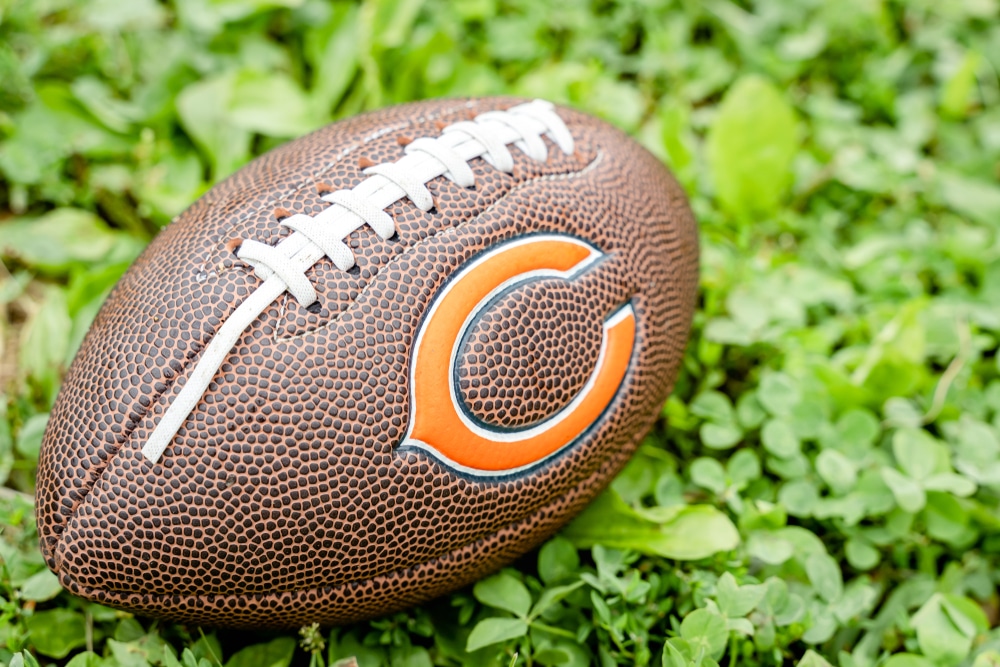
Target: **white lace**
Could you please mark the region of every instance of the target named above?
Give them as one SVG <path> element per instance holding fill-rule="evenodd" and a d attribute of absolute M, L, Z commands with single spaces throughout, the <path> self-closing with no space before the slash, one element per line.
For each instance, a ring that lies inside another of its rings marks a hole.
<path fill-rule="evenodd" d="M 475 186 L 475 178 L 468 162 L 479 156 L 501 172 L 513 172 L 513 158 L 507 146 L 512 144 L 535 161 L 546 161 L 547 151 L 542 135 L 548 136 L 566 155 L 573 153 L 573 138 L 551 103 L 537 100 L 508 109 L 483 113 L 471 121 L 458 122 L 444 128 L 439 138 L 419 138 L 406 145 L 404 158 L 364 169 L 370 176 L 351 190 L 340 190 L 321 197 L 332 205 L 315 216 L 295 214 L 278 223 L 294 232 L 275 246 L 244 239 L 237 255 L 253 267 L 263 282 L 225 321 L 214 336 L 176 398 L 171 403 L 141 451 L 147 459 L 155 464 L 199 401 L 244 331 L 286 290 L 304 307 L 316 301 L 318 296 L 306 272 L 325 256 L 343 272 L 355 265 L 354 255 L 344 239 L 367 223 L 384 240 L 396 234 L 394 219 L 384 210 L 405 196 L 424 212 L 435 206 L 426 183 L 441 175 L 463 187 Z"/>

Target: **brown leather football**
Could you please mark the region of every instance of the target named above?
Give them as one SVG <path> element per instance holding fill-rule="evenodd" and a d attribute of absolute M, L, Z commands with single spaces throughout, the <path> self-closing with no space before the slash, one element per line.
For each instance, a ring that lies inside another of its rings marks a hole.
<path fill-rule="evenodd" d="M 212 189 L 159 235 L 120 281 L 101 310 L 66 377 L 46 433 L 37 479 L 37 523 L 45 559 L 67 590 L 100 603 L 175 620 L 225 626 L 285 626 L 344 623 L 401 609 L 466 585 L 540 544 L 604 488 L 632 454 L 672 387 L 688 334 L 696 293 L 698 253 L 695 223 L 681 189 L 660 162 L 617 129 L 583 113 L 539 101 L 492 98 L 420 102 L 386 109 L 336 123 L 270 152 Z"/>

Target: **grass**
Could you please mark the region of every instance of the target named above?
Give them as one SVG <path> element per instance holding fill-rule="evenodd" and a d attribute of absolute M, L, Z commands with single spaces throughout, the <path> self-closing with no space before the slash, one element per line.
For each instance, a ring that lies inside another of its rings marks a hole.
<path fill-rule="evenodd" d="M 0 608 L 0 664 L 87 667 L 241 667 L 330 666 L 353 655 L 360 665 L 762 665 L 920 667 L 1000 664 L 1000 354 L 1000 78 L 1000 33 L 997 0 L 600 0 L 541 3 L 534 0 L 391 0 L 354 3 L 313 0 L 0 0 Z M 686 188 L 701 225 L 703 267 L 700 309 L 678 387 L 639 454 L 606 494 L 546 546 L 478 585 L 413 611 L 346 628 L 252 635 L 141 620 L 69 597 L 45 569 L 36 547 L 31 496 L 41 434 L 66 365 L 109 288 L 153 234 L 210 186 L 257 154 L 331 120 L 387 104 L 426 97 L 495 93 L 541 96 L 589 110 L 624 128 L 672 167 Z M 612 521 L 624 528 L 612 541 L 600 528 Z"/>

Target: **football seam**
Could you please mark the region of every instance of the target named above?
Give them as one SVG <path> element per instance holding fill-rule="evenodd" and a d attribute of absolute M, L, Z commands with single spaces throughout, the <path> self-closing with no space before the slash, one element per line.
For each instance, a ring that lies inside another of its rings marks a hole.
<path fill-rule="evenodd" d="M 537 183 L 558 180 L 566 180 L 582 176 L 596 168 L 603 161 L 604 153 L 598 149 L 594 158 L 586 165 L 580 169 L 554 174 L 548 174 L 529 179 L 517 184 L 485 208 L 473 218 L 457 226 L 450 226 L 433 232 L 391 259 L 372 274 L 371 279 L 358 294 L 355 301 L 363 297 L 371 287 L 376 277 L 394 262 L 406 256 L 426 242 L 457 233 L 461 227 L 478 222 L 486 215 L 491 212 L 508 198 L 521 190 Z M 275 336 L 272 341 L 289 342 L 295 341 L 326 330 L 339 321 L 343 314 L 347 312 L 349 307 L 338 313 L 326 323 L 311 330 L 289 336 Z"/>
<path fill-rule="evenodd" d="M 185 357 L 180 368 L 169 382 L 165 382 L 163 390 L 153 396 L 148 407 L 134 419 L 132 428 L 123 433 L 120 443 L 106 460 L 94 477 L 69 514 L 53 548 L 53 561 L 60 562 L 59 553 L 64 541 L 66 530 L 77 517 L 82 507 L 113 461 L 127 444 L 135 431 L 157 406 L 163 396 L 173 388 L 184 373 L 190 370 L 192 361 L 207 348 L 207 341 L 198 341 L 198 349 L 192 349 Z M 405 256 L 426 242 L 446 235 L 458 233 L 460 228 L 480 220 L 513 195 L 536 183 L 579 178 L 596 169 L 603 162 L 604 156 L 602 149 L 597 148 L 593 159 L 581 168 L 555 174 L 545 174 L 518 183 L 491 203 L 473 218 L 456 226 L 450 226 L 436 231 L 398 255 L 394 260 Z M 331 162 L 323 170 L 323 174 L 351 154 L 371 141 L 385 135 L 385 132 L 377 132 L 366 137 L 365 141 L 340 154 L 337 159 Z M 291 338 L 272 337 L 273 341 L 293 341 L 320 331 L 339 321 L 346 308 L 322 326 Z M 470 106 L 466 105 L 453 108 L 438 114 L 429 114 L 420 122 L 448 116 Z M 374 278 L 388 265 L 384 265 L 372 275 L 371 279 L 355 300 L 360 299 L 374 282 Z M 302 182 L 291 194 L 307 187 L 308 183 Z M 257 208 L 256 213 L 266 209 L 265 205 Z M 304 589 L 290 593 L 306 592 L 313 589 Z M 419 121 L 411 121 L 410 125 Z"/>
<path fill-rule="evenodd" d="M 58 564 L 58 556 L 65 532 L 69 525 L 77 516 L 81 508 L 112 462 L 130 440 L 133 433 L 149 415 L 164 395 L 173 388 L 179 377 L 189 370 L 192 359 L 203 352 L 211 338 L 194 342 L 197 347 L 190 349 L 183 359 L 180 367 L 171 378 L 164 378 L 163 389 L 152 396 L 148 406 L 135 412 L 135 419 L 127 419 L 132 423 L 131 428 L 124 429 L 119 442 L 100 467 L 92 469 L 93 476 L 85 490 L 75 489 L 78 496 L 66 518 L 65 523 L 60 526 L 52 550 L 52 561 Z M 279 201 L 295 194 L 312 184 L 353 153 L 387 134 L 413 125 L 417 123 L 427 122 L 452 115 L 464 109 L 470 109 L 477 105 L 477 100 L 468 100 L 463 103 L 436 113 L 429 114 L 370 133 L 360 142 L 344 149 L 320 170 L 292 186 L 290 190 L 250 209 L 241 217 L 230 223 L 227 229 L 231 229 L 254 215 L 265 211 Z M 166 369 L 173 371 L 168 363 Z M 215 205 L 215 200 L 210 200 L 211 204 Z M 172 225 L 178 218 L 171 221 Z"/>
<path fill-rule="evenodd" d="M 247 211 L 243 216 L 238 218 L 227 227 L 227 232 L 238 224 L 248 220 L 251 216 L 265 212 L 298 193 L 309 186 L 313 185 L 333 168 L 358 150 L 383 137 L 387 134 L 407 128 L 419 123 L 429 122 L 452 115 L 464 109 L 471 109 L 478 103 L 474 100 L 470 100 L 462 104 L 434 113 L 424 115 L 417 118 L 382 128 L 364 137 L 361 141 L 341 150 L 337 156 L 316 172 L 310 175 L 294 185 L 288 190 Z M 278 238 L 282 238 L 287 235 L 279 228 Z"/>

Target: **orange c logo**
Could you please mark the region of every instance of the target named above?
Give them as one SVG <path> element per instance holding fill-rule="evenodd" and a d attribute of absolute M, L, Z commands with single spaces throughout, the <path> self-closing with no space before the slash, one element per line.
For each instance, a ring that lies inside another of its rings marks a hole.
<path fill-rule="evenodd" d="M 536 464 L 562 449 L 590 427 L 612 401 L 624 378 L 632 356 L 636 332 L 635 314 L 630 304 L 619 309 L 604 322 L 602 344 L 595 369 L 580 392 L 565 407 L 539 424 L 516 431 L 496 431 L 474 422 L 461 409 L 455 387 L 454 370 L 464 335 L 481 311 L 496 296 L 517 284 L 543 278 L 558 277 L 569 278 L 597 260 L 603 254 L 583 241 L 565 235 L 547 234 L 524 237 L 504 244 L 481 255 L 460 270 L 435 299 L 416 339 L 411 370 L 411 422 L 401 447 L 422 449 L 454 468 L 476 475 L 507 474 Z"/>

